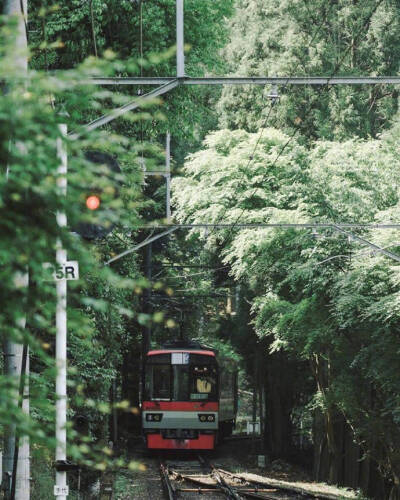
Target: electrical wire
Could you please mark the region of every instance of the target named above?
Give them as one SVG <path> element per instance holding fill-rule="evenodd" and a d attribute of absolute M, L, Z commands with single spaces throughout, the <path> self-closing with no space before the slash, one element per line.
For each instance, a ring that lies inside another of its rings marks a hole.
<path fill-rule="evenodd" d="M 331 256 L 321 261 L 316 262 L 313 267 L 315 267 L 319 265 L 327 262 L 337 258 L 346 258 L 351 259 L 352 257 L 348 255 L 343 254 L 339 254 L 337 255 Z M 375 255 L 377 251 L 378 250 L 371 249 L 358 252 L 354 254 L 353 253 L 353 257 L 357 257 L 369 254 L 371 254 Z M 392 244 L 382 247 L 379 249 L 384 250 L 392 247 L 396 247 L 400 246 L 400 242 L 393 242 Z"/>
<path fill-rule="evenodd" d="M 216 268 L 209 268 L 205 271 L 197 272 L 199 273 L 194 273 L 189 275 L 173 276 L 167 276 L 166 279 L 176 279 L 185 278 L 185 279 L 200 275 L 206 274 L 211 272 L 212 271 L 216 271 L 228 268 L 230 266 L 225 266 L 227 265 Z"/>
<path fill-rule="evenodd" d="M 333 86 L 329 86 L 329 79 L 333 78 L 335 74 L 341 67 L 347 55 L 351 48 L 350 45 L 344 52 L 341 58 L 336 65 L 333 72 L 329 78 L 327 85 L 319 89 L 318 96 L 325 90 L 330 91 Z M 294 123 L 295 129 L 289 138 L 278 153 L 276 157 L 271 166 L 273 168 L 285 150 L 300 130 L 300 126 Z M 383 0 L 378 0 L 374 7 L 368 15 L 361 27 L 358 31 L 355 38 L 353 43 L 358 40 L 361 33 L 365 28 L 369 22 L 371 18 L 379 7 L 382 4 Z M 234 229 L 239 222 L 245 211 L 244 207 L 241 212 L 234 222 L 228 235 L 223 239 L 222 246 L 226 244 Z M 306 118 L 312 109 L 315 100 L 309 104 L 306 113 Z M 252 199 L 259 188 L 255 188 L 249 199 Z M 267 178 L 264 176 L 261 182 L 262 182 Z"/>
<path fill-rule="evenodd" d="M 256 144 L 250 157 L 245 170 L 247 170 L 253 160 L 260 141 L 266 125 L 268 121 L 273 108 L 277 100 L 271 100 L 270 108 L 260 130 L 260 134 L 256 142 Z M 312 37 L 308 45 L 312 46 L 317 36 L 322 28 L 333 5 L 332 0 L 330 0 L 328 8 L 325 13 L 325 15 L 317 28 L 314 32 Z M 227 236 L 229 237 L 233 229 L 237 224 L 241 218 L 244 212 L 244 208 L 235 222 L 229 235 Z M 239 183 L 239 184 L 234 191 L 234 194 L 238 192 L 239 188 L 243 187 L 243 183 Z M 275 164 L 279 157 L 283 152 L 284 148 L 288 145 L 286 144 L 276 159 L 275 158 Z M 283 91 L 287 88 L 288 84 L 287 80 L 283 87 Z M 221 245 L 224 246 L 228 238 L 225 238 Z M 221 216 L 217 222 L 217 223 L 222 221 L 224 216 Z M 250 199 L 252 198 L 257 190 L 257 188 L 250 197 Z M 215 227 L 211 233 L 212 235 L 216 228 Z"/>
<path fill-rule="evenodd" d="M 255 146 L 246 166 L 246 171 L 253 160 L 267 122 L 274 106 L 275 102 L 271 100 L 271 104 L 265 120 L 264 121 Z M 294 123 L 295 129 L 284 145 L 282 147 L 272 163 L 271 168 L 275 166 L 277 162 L 291 142 L 293 140 L 300 130 L 300 126 Z M 244 207 L 239 215 L 231 226 L 228 234 L 224 239 L 221 245 L 223 248 L 235 229 L 241 219 L 245 211 Z M 355 40 L 360 36 L 361 32 L 366 26 L 375 12 L 383 1 L 384 0 L 379 0 L 369 14 L 357 34 Z M 341 59 L 338 62 L 329 78 L 333 78 L 335 74 L 341 67 L 351 47 L 348 47 L 344 52 Z M 330 6 L 327 10 L 324 18 L 315 32 L 310 42 L 311 46 L 320 31 L 332 6 L 330 2 Z M 318 97 L 322 92 L 322 90 L 328 90 L 328 93 L 333 86 L 329 86 L 329 79 L 326 87 L 322 87 L 318 92 Z M 306 118 L 312 109 L 312 106 L 315 101 L 315 98 L 308 106 L 305 116 Z M 252 199 L 258 190 L 256 187 L 250 196 L 251 197 L 245 199 Z M 235 190 L 237 193 L 239 188 L 243 186 L 242 182 Z M 261 184 L 266 179 L 265 174 L 261 181 Z M 221 216 L 216 224 L 222 220 L 223 216 Z M 211 234 L 216 230 L 215 225 Z M 283 88 L 286 89 L 288 81 Z M 257 253 L 259 255 L 261 252 L 261 248 Z M 238 202 L 244 201 L 244 198 Z"/>
<path fill-rule="evenodd" d="M 351 47 L 350 45 L 344 52 L 341 58 L 336 65 L 331 75 L 328 80 L 327 86 L 322 87 L 318 92 L 317 97 L 325 90 L 330 91 L 333 86 L 329 86 L 329 79 L 333 78 L 335 74 L 341 67 Z M 300 126 L 294 123 L 295 129 L 289 138 L 281 148 L 276 157 L 272 163 L 271 168 L 275 166 L 277 162 L 291 142 L 293 140 L 300 130 Z M 271 102 L 271 105 L 259 135 L 255 146 L 247 164 L 246 169 L 248 168 L 253 160 L 263 132 L 275 102 Z M 361 27 L 358 31 L 354 40 L 357 41 L 361 33 L 369 22 L 372 17 L 383 1 L 384 0 L 378 0 L 374 7 L 368 15 Z M 230 228 L 228 235 L 224 239 L 221 245 L 223 248 L 241 219 L 245 211 L 244 207 Z M 332 2 L 329 9 L 326 12 L 325 16 L 318 28 L 314 33 L 310 45 L 312 44 L 323 25 L 332 6 Z M 315 98 L 308 106 L 305 116 L 306 118 L 312 109 Z M 250 196 L 250 198 L 246 197 L 246 199 L 252 199 L 258 190 L 256 187 Z M 243 184 L 242 182 L 235 190 L 236 193 Z M 261 184 L 266 179 L 266 175 L 261 179 Z M 222 220 L 223 216 L 219 218 L 216 224 Z M 259 255 L 261 252 L 261 248 L 257 253 Z M 285 90 L 288 84 L 286 83 L 284 88 Z M 243 198 L 239 203 L 244 200 Z M 215 225 L 213 231 L 215 231 Z"/>

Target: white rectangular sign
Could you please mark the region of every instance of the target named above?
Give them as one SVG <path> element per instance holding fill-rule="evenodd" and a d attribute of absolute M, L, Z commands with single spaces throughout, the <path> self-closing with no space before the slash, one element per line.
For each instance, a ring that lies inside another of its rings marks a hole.
<path fill-rule="evenodd" d="M 44 263 L 43 266 L 51 275 L 54 280 L 58 281 L 66 279 L 67 280 L 79 280 L 79 268 L 78 261 L 68 261 L 61 265 L 54 266 L 50 263 Z"/>
<path fill-rule="evenodd" d="M 54 496 L 68 496 L 69 492 L 69 488 L 66 484 L 66 486 L 62 486 L 56 485 L 54 487 Z"/>
<path fill-rule="evenodd" d="M 175 353 L 172 353 L 171 360 L 171 364 L 188 364 L 189 362 L 189 353 L 186 353 L 179 352 Z"/>

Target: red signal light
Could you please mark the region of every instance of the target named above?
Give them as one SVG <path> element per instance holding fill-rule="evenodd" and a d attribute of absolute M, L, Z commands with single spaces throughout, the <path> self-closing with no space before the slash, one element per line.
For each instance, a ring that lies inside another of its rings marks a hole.
<path fill-rule="evenodd" d="M 86 205 L 88 209 L 93 211 L 98 209 L 100 205 L 100 199 L 99 197 L 95 195 L 90 195 L 86 200 Z"/>

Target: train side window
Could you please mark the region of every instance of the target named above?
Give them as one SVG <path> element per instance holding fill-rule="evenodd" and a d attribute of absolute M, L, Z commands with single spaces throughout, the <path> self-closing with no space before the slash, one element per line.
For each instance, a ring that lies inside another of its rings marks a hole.
<path fill-rule="evenodd" d="M 170 365 L 160 365 L 162 364 L 152 365 L 151 364 L 146 366 L 146 393 L 149 395 L 150 399 L 161 400 L 170 400 L 171 394 L 171 378 Z"/>

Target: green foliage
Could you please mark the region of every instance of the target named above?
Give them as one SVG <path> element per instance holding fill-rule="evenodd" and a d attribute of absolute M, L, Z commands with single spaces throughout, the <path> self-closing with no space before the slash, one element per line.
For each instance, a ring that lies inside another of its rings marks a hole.
<path fill-rule="evenodd" d="M 138 63 L 133 66 L 120 65 L 117 76 L 172 76 L 176 74 L 174 51 L 175 43 L 175 0 L 164 0 L 160 2 L 129 1 L 112 0 L 107 2 L 95 0 L 82 4 L 80 0 L 75 0 L 55 6 L 46 0 L 34 0 L 30 8 L 30 22 L 34 28 L 30 43 L 33 48 L 32 67 L 51 70 L 74 67 L 85 58 L 96 55 L 95 46 L 99 55 L 111 50 L 124 60 L 132 58 Z M 219 94 L 218 88 L 183 88 L 164 96 L 166 120 L 156 116 L 152 119 L 137 126 L 124 126 L 123 133 L 132 137 L 157 140 L 169 129 L 175 142 L 174 152 L 179 161 L 189 151 L 197 147 L 207 131 L 216 127 L 215 102 Z M 224 63 L 218 52 L 223 46 L 227 38 L 227 18 L 233 11 L 233 0 L 220 0 L 207 4 L 193 0 L 186 0 L 185 5 L 186 74 L 193 76 L 202 76 L 206 73 L 213 72 L 219 74 L 224 72 Z M 132 96 L 151 91 L 153 87 L 125 87 L 122 92 Z M 110 128 L 121 131 L 120 124 L 112 124 Z M 61 43 L 63 48 L 57 48 Z"/>
<path fill-rule="evenodd" d="M 77 140 L 61 136 L 58 124 L 67 120 L 69 130 L 83 131 L 82 125 L 137 96 L 137 88 L 93 87 L 86 82 L 90 76 L 174 75 L 175 0 L 152 2 L 73 0 L 58 6 L 46 0 L 30 1 L 30 79 L 15 69 L 14 22 L 4 22 L 0 36 L 0 80 L 7 82 L 0 106 L 0 257 L 1 301 L 0 330 L 2 338 L 28 343 L 32 354 L 31 420 L 17 410 L 16 381 L 1 377 L 0 425 L 16 423 L 18 432 L 28 434 L 47 464 L 54 445 L 54 284 L 43 279 L 42 262 L 54 262 L 56 243 L 61 239 L 70 259 L 79 260 L 81 280 L 68 283 L 69 361 L 72 399 L 68 417 L 82 412 L 90 418 L 90 433 L 80 438 L 70 426 L 71 457 L 101 471 L 112 463 L 112 452 L 105 446 L 107 417 L 113 407 L 109 399 L 110 386 L 138 344 L 140 328 L 152 325 L 154 344 L 182 335 L 208 342 L 252 371 L 257 358 L 268 361 L 267 370 L 278 369 L 286 356 L 298 363 L 292 373 L 298 374 L 285 403 L 294 420 L 302 413 L 322 411 L 328 422 L 337 411 L 345 417 L 366 455 L 375 458 L 381 470 L 396 482 L 400 476 L 399 443 L 399 264 L 329 228 L 314 236 L 309 230 L 264 228 L 192 230 L 187 237 L 177 233 L 153 245 L 153 283 L 141 278 L 141 257 L 134 254 L 107 267 L 103 263 L 144 237 L 140 219 L 163 218 L 163 188 L 157 179 L 144 186 L 138 156 L 143 154 L 148 169 L 164 164 L 163 152 L 155 145 L 168 129 L 172 132 L 174 159 L 179 167 L 187 155 L 181 176 L 173 181 L 176 221 L 188 223 L 394 222 L 400 217 L 398 92 L 393 86 L 311 88 L 281 85 L 279 101 L 270 112 L 269 89 L 254 87 L 198 88 L 183 86 L 163 98 L 163 113 L 154 110 L 155 103 L 106 126 L 103 132 L 84 134 Z M 192 76 L 230 73 L 244 75 L 396 75 L 399 70 L 399 1 L 302 1 L 220 0 L 212 2 L 185 1 L 186 72 Z M 71 229 L 82 219 L 82 203 L 86 187 L 100 183 L 114 209 L 86 215 L 86 221 L 106 220 L 117 227 L 97 245 L 85 243 L 57 225 L 55 214 L 65 210 Z M 98 149 L 117 155 L 123 174 L 121 196 L 113 199 L 119 184 L 110 186 L 102 170 L 85 160 L 84 151 Z M 56 142 L 69 148 L 68 197 L 63 197 L 58 186 Z M 355 233 L 391 251 L 398 251 L 398 230 L 380 232 L 358 229 Z M 142 313 L 142 294 L 151 286 L 151 312 Z M 16 278 L 29 271 L 30 288 L 17 286 Z M 315 382 L 312 390 L 303 370 L 307 362 Z M 138 412 L 125 400 L 116 404 L 121 411 Z M 336 445 L 328 435 L 328 452 L 333 453 Z M 69 118 L 56 114 L 67 109 Z M 139 94 L 152 89 L 141 86 Z"/>
<path fill-rule="evenodd" d="M 284 0 L 278 4 L 270 0 L 240 0 L 230 24 L 230 41 L 223 51 L 230 73 L 240 76 L 281 76 L 386 75 L 397 74 L 399 69 L 399 4 L 394 1 L 385 2 L 344 0 L 332 2 L 310 0 L 302 1 Z M 282 86 L 278 90 L 282 96 L 267 125 L 287 129 L 300 128 L 301 134 L 309 138 L 344 139 L 355 136 L 364 137 L 375 137 L 388 125 L 388 121 L 398 110 L 398 91 L 392 86 L 333 86 L 329 90 L 312 87 Z M 219 105 L 220 123 L 223 128 L 243 128 L 253 131 L 265 125 L 261 112 L 270 107 L 264 90 L 253 86 L 243 88 L 232 86 L 224 89 Z"/>
<path fill-rule="evenodd" d="M 81 280 L 68 283 L 69 421 L 78 413 L 89 417 L 89 436 L 79 436 L 70 423 L 68 430 L 71 458 L 101 471 L 111 463 L 110 452 L 103 444 L 108 441 L 107 419 L 113 405 L 109 401 L 110 386 L 119 376 L 126 357 L 139 343 L 141 328 L 154 322 L 160 331 L 176 324 L 171 317 L 156 309 L 152 315 L 142 313 L 141 294 L 150 284 L 140 276 L 141 257 L 133 254 L 105 268 L 104 263 L 142 238 L 142 233 L 135 230 L 143 212 L 159 217 L 158 202 L 144 197 L 152 194 L 142 187 L 143 175 L 137 156 L 144 155 L 147 169 L 158 168 L 165 161 L 161 148 L 147 143 L 148 138 L 156 139 L 170 129 L 177 160 L 203 138 L 205 131 L 216 125 L 215 113 L 209 111 L 218 94 L 214 89 L 180 89 L 164 99 L 163 113 L 154 110 L 157 100 L 142 106 L 141 111 L 107 125 L 102 132 L 87 134 L 81 127 L 102 114 L 133 99 L 138 89 L 95 87 L 86 82 L 92 76 L 174 75 L 175 4 L 172 0 L 158 4 L 135 2 L 74 1 L 59 6 L 51 2 L 35 0 L 29 4 L 29 28 L 30 64 L 29 80 L 15 70 L 14 20 L 2 27 L 0 51 L 0 80 L 7 80 L 7 92 L 0 104 L 0 162 L 3 172 L 0 188 L 0 229 L 2 233 L 0 252 L 2 287 L 0 294 L 4 312 L 0 320 L 2 339 L 28 342 L 31 353 L 31 420 L 16 409 L 16 383 L 4 377 L 0 380 L 2 392 L 8 395 L 0 403 L 0 420 L 3 427 L 9 425 L 13 414 L 18 432 L 30 434 L 33 447 L 40 443 L 39 454 L 54 447 L 54 333 L 55 295 L 54 284 L 43 277 L 42 262 L 54 263 L 56 243 L 60 239 L 70 259 L 79 260 Z M 216 50 L 226 40 L 226 24 L 220 21 L 232 12 L 232 2 L 220 1 L 208 6 L 186 1 L 186 72 L 196 75 L 222 70 L 222 62 Z M 82 222 L 116 224 L 112 233 L 102 242 L 86 243 L 69 233 Z M 116 156 L 123 172 L 117 182 L 110 182 L 102 168 L 87 161 L 85 150 L 100 150 Z M 57 141 L 68 149 L 68 196 L 64 198 L 57 185 Z M 83 212 L 85 193 L 92 185 L 102 190 L 102 206 L 95 214 Z M 15 276 L 29 270 L 30 289 L 15 287 Z M 69 130 L 83 134 L 76 140 L 62 136 L 57 124 L 66 121 Z M 59 229 L 54 214 L 65 210 L 69 223 L 68 230 Z M 119 411 L 138 412 L 128 401 L 119 401 Z M 153 289 L 169 297 L 170 289 L 156 282 Z M 24 329 L 19 321 L 26 316 L 28 327 Z M 141 87 L 140 94 L 152 90 Z M 124 393 L 120 391 L 113 397 L 120 398 Z"/>
<path fill-rule="evenodd" d="M 308 230 L 290 229 L 236 229 L 216 230 L 201 235 L 210 250 L 218 253 L 235 279 L 247 284 L 253 292 L 252 309 L 254 327 L 258 336 L 269 345 L 270 352 L 286 352 L 292 359 L 307 360 L 313 368 L 320 409 L 327 414 L 340 410 L 354 430 L 356 439 L 390 477 L 396 476 L 400 466 L 395 450 L 400 440 L 398 431 L 399 377 L 398 299 L 400 282 L 397 263 L 331 229 L 326 229 L 315 235 Z M 380 140 L 351 139 L 341 143 L 321 141 L 307 149 L 277 130 L 265 129 L 256 134 L 240 131 L 221 130 L 207 137 L 202 150 L 188 157 L 184 170 L 185 176 L 173 181 L 177 220 L 188 223 L 313 222 L 389 222 L 398 219 L 400 186 L 398 181 L 399 155 L 395 142 L 396 126 Z M 396 231 L 365 231 L 349 229 L 376 244 L 395 252 L 399 245 Z"/>
<path fill-rule="evenodd" d="M 32 447 L 46 454 L 54 452 L 54 381 L 55 377 L 54 348 L 56 302 L 54 281 L 48 281 L 43 270 L 43 262 L 55 263 L 56 246 L 61 242 L 71 260 L 79 260 L 80 280 L 68 282 L 69 421 L 78 412 L 89 416 L 92 433 L 85 438 L 93 442 L 91 446 L 79 442 L 76 430 L 69 423 L 68 432 L 70 457 L 94 468 L 105 468 L 110 462 L 110 451 L 103 445 L 107 441 L 105 416 L 110 412 L 109 391 L 127 345 L 138 340 L 131 323 L 139 317 L 136 291 L 149 285 L 140 275 L 138 257 L 132 254 L 122 262 L 105 267 L 105 262 L 131 245 L 140 220 L 142 172 L 134 151 L 125 136 L 98 131 L 88 134 L 80 128 L 89 117 L 126 102 L 130 97 L 113 92 L 101 90 L 83 82 L 92 74 L 113 74 L 124 69 L 129 70 L 135 63 L 116 59 L 111 53 L 103 60 L 87 60 L 76 68 L 50 76 L 40 71 L 30 72 L 29 78 L 15 67 L 14 21 L 2 19 L 0 63 L 0 79 L 6 82 L 6 91 L 0 102 L 0 231 L 2 235 L 0 246 L 1 307 L 0 324 L 1 340 L 29 344 L 31 360 L 30 393 L 31 419 L 18 408 L 19 401 L 17 380 L 0 376 L 1 393 L 0 416 L 2 435 L 10 424 L 15 424 L 18 435 L 30 435 Z M 104 224 L 117 224 L 109 236 L 98 244 L 85 242 L 70 231 L 83 221 Z M 90 163 L 83 154 L 88 150 L 102 150 L 117 156 L 123 172 L 119 179 L 110 178 L 101 165 Z M 84 214 L 84 198 L 93 186 L 102 190 L 102 207 L 94 214 Z M 66 148 L 68 156 L 68 189 L 65 197 L 58 183 L 60 159 L 56 152 L 62 147 Z M 69 130 L 82 132 L 78 139 L 63 135 L 59 127 L 60 122 L 66 122 Z M 61 227 L 57 224 L 56 213 L 65 212 L 70 226 Z M 23 286 L 21 276 L 29 273 L 29 287 Z M 70 110 L 69 116 L 58 112 L 59 108 Z M 127 117 L 129 123 L 144 116 Z M 149 106 L 146 117 L 152 119 L 152 110 Z M 120 406 L 130 411 L 129 402 Z M 114 197 L 116 190 L 120 190 L 120 196 Z"/>

